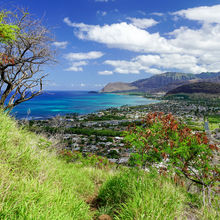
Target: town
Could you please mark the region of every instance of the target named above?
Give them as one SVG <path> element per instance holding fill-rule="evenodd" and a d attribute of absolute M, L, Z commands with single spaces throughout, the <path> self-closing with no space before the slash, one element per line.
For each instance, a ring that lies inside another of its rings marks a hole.
<path fill-rule="evenodd" d="M 181 100 L 161 100 L 160 102 L 148 105 L 134 106 L 124 106 L 120 108 L 112 108 L 104 110 L 91 114 L 84 115 L 70 114 L 63 116 L 57 116 L 53 118 L 45 120 L 31 120 L 27 122 L 30 129 L 38 133 L 43 133 L 50 137 L 55 136 L 59 141 L 60 146 L 64 149 L 74 152 L 80 152 L 84 154 L 90 153 L 106 157 L 112 162 L 120 164 L 126 164 L 129 159 L 129 155 L 133 152 L 132 148 L 128 146 L 124 140 L 123 135 L 129 125 L 142 125 L 142 121 L 149 112 L 164 112 L 165 114 L 172 113 L 180 121 L 187 124 L 192 130 L 197 131 L 206 132 L 211 142 L 219 145 L 220 141 L 220 106 L 218 102 L 193 102 Z"/>

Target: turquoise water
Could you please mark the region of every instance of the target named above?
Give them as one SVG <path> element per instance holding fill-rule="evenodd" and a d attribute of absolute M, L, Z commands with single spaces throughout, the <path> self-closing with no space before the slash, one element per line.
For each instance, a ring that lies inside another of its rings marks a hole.
<path fill-rule="evenodd" d="M 35 119 L 48 118 L 58 115 L 64 115 L 70 113 L 86 114 L 98 111 L 98 110 L 105 109 L 112 107 L 119 107 L 125 105 L 144 105 L 156 102 L 158 101 L 148 99 L 138 96 L 120 95 L 112 94 L 108 94 L 90 93 L 86 91 L 47 91 L 41 95 L 34 98 L 17 106 L 13 109 L 12 113 L 15 117 L 20 119 L 23 118 Z"/>

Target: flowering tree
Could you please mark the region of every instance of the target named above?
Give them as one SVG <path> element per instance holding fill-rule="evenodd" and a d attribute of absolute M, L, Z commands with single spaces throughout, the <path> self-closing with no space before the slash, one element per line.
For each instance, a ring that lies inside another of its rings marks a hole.
<path fill-rule="evenodd" d="M 186 177 L 188 179 L 204 188 L 209 189 L 220 179 L 218 167 L 212 163 L 213 158 L 215 153 L 219 151 L 218 147 L 216 145 L 210 144 L 206 134 L 197 132 L 195 133 L 184 124 L 179 122 L 174 116 L 170 114 L 166 115 L 162 112 L 156 113 L 149 113 L 143 121 L 143 126 L 137 127 L 136 126 L 128 128 L 128 130 L 125 134 L 125 139 L 129 144 L 131 146 L 135 148 L 136 153 L 133 154 L 131 158 L 133 165 L 138 164 L 143 166 L 150 165 L 163 161 L 167 165 L 167 169 L 171 168 L 174 169 L 177 175 Z"/>

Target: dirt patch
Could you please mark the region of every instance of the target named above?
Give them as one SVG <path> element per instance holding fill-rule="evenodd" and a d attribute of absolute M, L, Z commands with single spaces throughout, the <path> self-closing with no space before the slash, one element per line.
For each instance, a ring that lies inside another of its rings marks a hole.
<path fill-rule="evenodd" d="M 86 200 L 86 203 L 90 206 L 90 210 L 93 211 L 94 211 L 98 210 L 98 206 L 99 207 L 97 195 L 94 195 L 90 197 Z"/>
<path fill-rule="evenodd" d="M 104 214 L 100 216 L 99 215 L 98 220 L 112 220 L 112 218 L 108 215 Z"/>

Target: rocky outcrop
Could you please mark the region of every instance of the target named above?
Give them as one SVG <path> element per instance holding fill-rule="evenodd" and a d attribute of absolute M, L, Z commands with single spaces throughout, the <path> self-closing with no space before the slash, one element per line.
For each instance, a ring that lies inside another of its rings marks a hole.
<path fill-rule="evenodd" d="M 114 83 L 110 83 L 105 86 L 105 87 L 100 91 L 104 93 L 119 92 L 130 91 L 134 91 L 138 89 L 136 86 L 132 86 L 132 85 L 128 83 L 116 82 Z"/>

